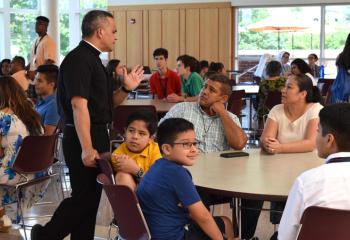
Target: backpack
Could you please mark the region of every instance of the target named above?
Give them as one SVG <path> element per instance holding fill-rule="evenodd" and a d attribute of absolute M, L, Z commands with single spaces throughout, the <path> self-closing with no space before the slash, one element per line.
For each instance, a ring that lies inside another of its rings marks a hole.
<path fill-rule="evenodd" d="M 338 71 L 337 76 L 332 85 L 331 88 L 332 95 L 331 96 L 331 102 L 332 104 L 340 102 L 347 102 L 349 101 L 350 91 L 350 75 L 347 70 L 343 67 L 342 66 L 338 68 Z"/>

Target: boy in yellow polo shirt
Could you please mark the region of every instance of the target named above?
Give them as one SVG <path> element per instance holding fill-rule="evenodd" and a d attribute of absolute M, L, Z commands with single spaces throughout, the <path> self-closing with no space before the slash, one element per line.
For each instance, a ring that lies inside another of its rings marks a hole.
<path fill-rule="evenodd" d="M 157 159 L 161 158 L 161 154 L 157 143 L 154 142 L 154 137 L 157 127 L 157 121 L 151 112 L 139 110 L 130 114 L 127 120 L 125 134 L 125 142 L 118 147 L 112 154 L 112 165 L 116 173 L 115 177 L 117 185 L 126 185 L 135 191 L 137 183 L 142 177 L 143 175 Z"/>

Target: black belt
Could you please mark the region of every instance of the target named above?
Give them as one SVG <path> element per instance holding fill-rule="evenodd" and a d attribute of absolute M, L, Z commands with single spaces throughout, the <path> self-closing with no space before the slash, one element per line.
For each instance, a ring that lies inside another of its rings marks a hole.
<path fill-rule="evenodd" d="M 111 124 L 105 123 L 107 124 L 95 124 L 93 123 L 89 126 L 92 128 L 97 129 L 101 129 L 108 130 L 110 125 Z M 71 123 L 66 123 L 65 126 L 75 128 L 75 125 Z"/>

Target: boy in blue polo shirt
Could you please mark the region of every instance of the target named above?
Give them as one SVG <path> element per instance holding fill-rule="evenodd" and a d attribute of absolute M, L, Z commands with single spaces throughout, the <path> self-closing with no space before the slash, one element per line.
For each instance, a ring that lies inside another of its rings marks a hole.
<path fill-rule="evenodd" d="M 182 165 L 189 166 L 193 165 L 198 153 L 196 137 L 193 124 L 184 119 L 178 118 L 172 118 L 164 121 L 159 127 L 157 133 L 157 138 L 159 146 L 164 157 L 155 162 L 144 176 L 137 189 L 137 195 L 150 230 L 152 239 L 166 240 L 195 239 L 224 239 L 223 234 L 229 239 L 234 239 L 233 229 L 231 221 L 225 217 L 215 217 L 213 218 L 202 202 L 192 181 L 191 173 Z"/>
<path fill-rule="evenodd" d="M 44 126 L 44 131 L 45 135 L 50 135 L 54 133 L 60 117 L 58 113 L 56 95 L 56 87 L 58 72 L 58 66 L 51 64 L 47 64 L 37 67 L 37 72 L 34 83 L 35 83 L 35 91 L 39 99 L 35 106 L 36 111 L 40 114 L 42 122 Z"/>

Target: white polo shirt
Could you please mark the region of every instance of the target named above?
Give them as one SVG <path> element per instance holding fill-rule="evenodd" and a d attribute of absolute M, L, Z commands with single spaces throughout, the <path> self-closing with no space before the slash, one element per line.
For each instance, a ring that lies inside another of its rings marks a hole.
<path fill-rule="evenodd" d="M 350 162 L 339 162 L 335 163 L 328 163 L 302 173 L 296 180 L 288 196 L 288 198 L 278 230 L 278 240 L 295 240 L 298 234 L 300 225 L 300 220 L 305 209 L 311 206 L 317 206 L 340 209 L 350 210 Z M 329 155 L 325 162 L 327 162 L 331 159 L 343 157 L 350 157 L 350 152 L 341 152 Z"/>

